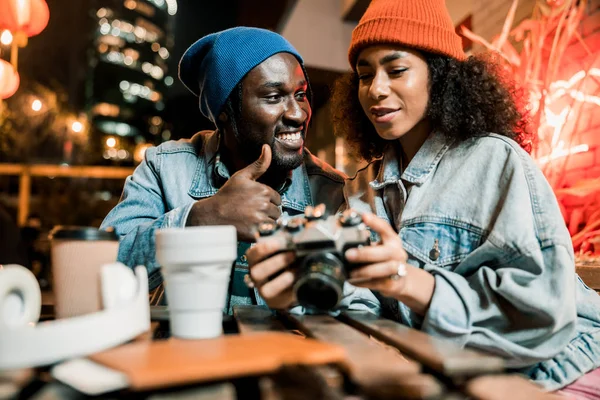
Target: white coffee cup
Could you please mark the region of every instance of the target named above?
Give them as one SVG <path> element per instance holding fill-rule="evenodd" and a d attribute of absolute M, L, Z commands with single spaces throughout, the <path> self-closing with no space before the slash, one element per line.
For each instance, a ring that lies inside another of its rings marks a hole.
<path fill-rule="evenodd" d="M 171 335 L 179 338 L 192 339 L 213 338 L 222 334 L 222 324 L 223 310 L 227 298 L 232 265 L 237 257 L 237 234 L 234 226 L 201 226 L 203 227 L 169 228 L 156 231 L 156 255 L 164 279 L 169 312 Z"/>
<path fill-rule="evenodd" d="M 111 230 L 101 230 L 91 227 L 63 226 L 56 226 L 50 234 L 51 246 L 51 263 L 55 304 L 55 314 L 57 319 L 74 317 L 91 313 L 102 310 L 100 290 L 100 272 L 102 265 L 116 263 L 118 254 L 119 240 L 115 232 Z"/>

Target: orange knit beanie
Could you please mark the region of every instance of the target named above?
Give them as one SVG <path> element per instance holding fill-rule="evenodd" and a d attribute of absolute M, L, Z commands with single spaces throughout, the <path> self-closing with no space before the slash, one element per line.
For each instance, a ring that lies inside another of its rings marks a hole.
<path fill-rule="evenodd" d="M 357 58 L 361 50 L 371 45 L 382 44 L 399 44 L 429 52 L 446 55 L 461 60 L 465 59 L 461 38 L 455 33 L 455 29 L 444 0 L 372 0 L 369 6 L 353 32 L 348 56 L 351 68 L 355 70 Z"/>

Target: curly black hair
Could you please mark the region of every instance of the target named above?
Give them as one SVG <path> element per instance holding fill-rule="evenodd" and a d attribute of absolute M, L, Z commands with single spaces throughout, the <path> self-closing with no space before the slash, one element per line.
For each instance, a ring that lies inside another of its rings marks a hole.
<path fill-rule="evenodd" d="M 503 70 L 500 63 L 491 56 L 472 56 L 462 61 L 442 55 L 423 53 L 429 69 L 429 102 L 426 117 L 430 121 L 432 128 L 460 141 L 491 132 L 511 138 L 521 145 L 526 151 L 531 152 L 532 138 L 523 88 L 518 88 Z M 392 142 L 380 138 L 374 127 L 361 108 L 358 97 L 359 80 L 356 71 L 344 75 L 335 83 L 332 94 L 332 118 L 335 134 L 344 138 L 350 147 L 352 153 L 367 161 L 381 157 Z"/>

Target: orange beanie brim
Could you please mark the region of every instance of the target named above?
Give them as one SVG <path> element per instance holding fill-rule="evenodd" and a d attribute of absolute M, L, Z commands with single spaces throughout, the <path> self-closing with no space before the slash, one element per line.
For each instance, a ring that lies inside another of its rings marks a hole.
<path fill-rule="evenodd" d="M 348 55 L 351 68 L 355 69 L 357 59 L 360 52 L 366 47 L 379 44 L 398 44 L 429 52 L 445 55 L 463 61 L 466 57 L 462 47 L 462 40 L 456 33 L 450 17 L 443 0 L 373 0 L 363 17 L 353 32 Z"/>

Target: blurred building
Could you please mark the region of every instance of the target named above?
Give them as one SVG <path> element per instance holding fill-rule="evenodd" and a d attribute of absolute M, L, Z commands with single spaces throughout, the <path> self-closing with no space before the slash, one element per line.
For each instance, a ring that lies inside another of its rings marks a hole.
<path fill-rule="evenodd" d="M 176 71 L 169 70 L 169 60 L 174 43 L 172 32 L 173 17 L 177 11 L 177 0 L 94 0 L 90 12 L 95 22 L 91 44 L 88 50 L 89 69 L 86 79 L 86 104 L 92 129 L 92 139 L 89 145 L 98 147 L 93 151 L 107 163 L 130 164 L 140 161 L 147 146 L 171 139 L 170 124 L 164 120 L 165 97 L 176 76 Z"/>

